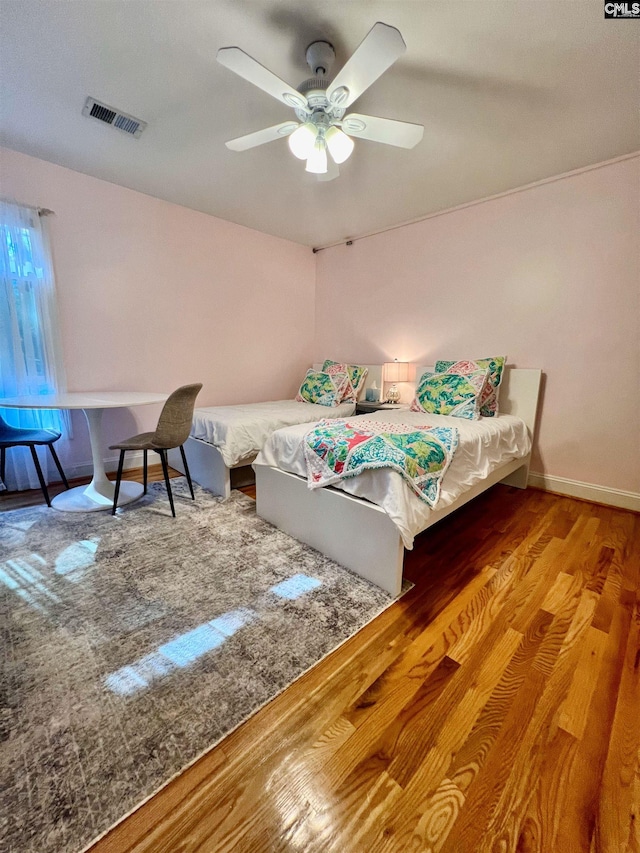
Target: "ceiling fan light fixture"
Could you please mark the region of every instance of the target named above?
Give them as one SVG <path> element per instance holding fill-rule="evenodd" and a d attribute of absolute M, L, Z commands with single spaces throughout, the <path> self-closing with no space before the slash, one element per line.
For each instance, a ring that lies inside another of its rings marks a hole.
<path fill-rule="evenodd" d="M 325 134 L 326 144 L 333 159 L 336 164 L 340 164 L 346 161 L 350 156 L 354 147 L 354 143 L 352 139 L 344 133 L 341 129 L 334 125 L 327 130 Z"/>
<path fill-rule="evenodd" d="M 318 134 L 317 127 L 311 122 L 306 122 L 298 127 L 288 138 L 289 147 L 294 156 L 302 160 L 308 159 L 314 148 Z"/>
<path fill-rule="evenodd" d="M 316 174 L 325 174 L 327 171 L 327 154 L 325 142 L 321 137 L 316 142 L 308 158 L 305 171 Z"/>
<path fill-rule="evenodd" d="M 220 64 L 295 111 L 297 122 L 285 122 L 227 141 L 226 146 L 233 151 L 245 151 L 287 136 L 290 149 L 295 157 L 306 161 L 306 170 L 330 180 L 339 174 L 338 164 L 344 163 L 353 152 L 355 137 L 406 149 L 412 148 L 421 141 L 424 130 L 423 125 L 355 113 L 345 114 L 348 108 L 386 71 L 405 53 L 406 45 L 398 29 L 379 21 L 374 24 L 338 74 L 329 82 L 329 74 L 335 55 L 332 45 L 326 40 L 315 41 L 307 47 L 306 58 L 313 76 L 294 88 L 237 46 L 223 47 L 218 50 L 217 59 Z"/>

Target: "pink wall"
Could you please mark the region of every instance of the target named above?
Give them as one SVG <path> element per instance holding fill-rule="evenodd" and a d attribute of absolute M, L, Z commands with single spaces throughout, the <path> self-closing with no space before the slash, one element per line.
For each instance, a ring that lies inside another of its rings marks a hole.
<path fill-rule="evenodd" d="M 203 381 L 199 405 L 290 397 L 309 361 L 332 357 L 379 363 L 394 357 L 427 364 L 439 357 L 468 357 L 507 353 L 511 364 L 544 368 L 545 382 L 533 467 L 535 472 L 640 493 L 640 455 L 637 436 L 640 417 L 640 267 L 637 237 L 640 230 L 640 157 L 633 158 L 567 177 L 313 255 L 308 249 L 5 149 L 0 149 L 0 194 L 54 210 L 51 226 L 69 390 L 124 389 L 169 391 L 184 382 Z M 105 413 L 106 442 L 155 425 L 157 406 Z M 75 415 L 75 439 L 62 449 L 65 466 L 82 465 L 90 459 L 82 415 Z M 315 347 L 310 341 L 315 306 Z"/>
<path fill-rule="evenodd" d="M 308 248 L 135 192 L 7 149 L 0 149 L 0 194 L 18 201 L 56 211 L 49 219 L 53 247 L 64 352 L 69 390 L 144 390 L 169 392 L 181 384 L 196 381 L 205 383 L 197 404 L 209 405 L 292 397 L 311 360 L 316 259 Z M 106 443 L 155 426 L 160 408 L 151 406 L 106 412 L 104 422 Z M 65 465 L 73 466 L 91 461 L 82 414 L 74 418 L 74 440 L 61 449 Z"/>
<path fill-rule="evenodd" d="M 546 374 L 532 471 L 640 494 L 640 272 L 638 235 L 640 231 L 640 158 L 635 157 L 494 199 L 317 254 L 315 356 L 378 363 L 395 357 L 427 365 L 438 358 L 469 358 L 506 353 L 512 366 L 542 368 Z"/>

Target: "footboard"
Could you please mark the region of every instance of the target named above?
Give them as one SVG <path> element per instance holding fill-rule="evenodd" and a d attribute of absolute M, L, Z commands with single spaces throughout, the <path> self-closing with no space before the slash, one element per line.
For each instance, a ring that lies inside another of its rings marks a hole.
<path fill-rule="evenodd" d="M 269 466 L 253 464 L 256 475 L 257 514 L 295 538 L 315 548 L 327 556 L 395 596 L 401 593 L 404 549 L 397 528 L 380 507 L 345 493 L 328 488 L 309 490 L 306 481 L 297 476 Z"/>
<path fill-rule="evenodd" d="M 193 481 L 215 494 L 227 498 L 230 494 L 231 489 L 230 480 L 230 470 L 224 462 L 220 453 L 216 447 L 208 443 L 189 436 L 184 446 L 186 458 Z M 169 464 L 174 468 L 184 474 L 184 468 L 179 448 L 169 450 Z"/>

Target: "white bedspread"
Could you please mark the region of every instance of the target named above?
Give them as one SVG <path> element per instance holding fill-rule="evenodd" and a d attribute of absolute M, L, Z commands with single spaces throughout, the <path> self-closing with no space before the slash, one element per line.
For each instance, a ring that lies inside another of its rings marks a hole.
<path fill-rule="evenodd" d="M 355 403 L 343 403 L 335 407 L 331 407 L 288 400 L 275 401 L 227 406 L 199 408 L 195 409 L 191 436 L 216 446 L 220 452 L 225 463 L 229 467 L 258 452 L 272 432 L 280 428 L 297 424 L 306 424 L 326 418 L 348 417 L 355 411 Z"/>
<path fill-rule="evenodd" d="M 520 418 L 506 415 L 474 421 L 446 416 L 437 416 L 407 411 L 392 412 L 387 410 L 360 416 L 364 419 L 418 425 L 457 427 L 459 434 L 459 444 L 451 464 L 442 482 L 441 495 L 436 510 L 446 507 L 454 501 L 465 491 L 485 478 L 500 465 L 525 456 L 530 452 L 531 444 L 526 425 Z M 432 510 L 410 490 L 398 473 L 390 469 L 378 469 L 364 472 L 356 477 L 342 481 L 334 486 L 351 494 L 368 500 L 382 507 L 397 526 L 407 549 L 412 549 L 414 537 L 426 527 Z M 310 428 L 309 423 L 275 431 L 266 442 L 254 463 L 276 467 L 305 478 L 307 474 L 303 448 L 303 438 Z"/>

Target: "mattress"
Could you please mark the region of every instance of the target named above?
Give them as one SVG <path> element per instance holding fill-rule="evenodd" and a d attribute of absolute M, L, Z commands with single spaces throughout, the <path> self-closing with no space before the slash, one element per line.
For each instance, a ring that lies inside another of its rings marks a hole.
<path fill-rule="evenodd" d="M 227 466 L 231 467 L 248 457 L 253 457 L 262 447 L 272 432 L 283 427 L 299 424 L 308 424 L 326 418 L 348 417 L 355 411 L 355 403 L 343 403 L 335 407 L 330 407 L 291 400 L 274 401 L 228 406 L 197 408 L 194 412 L 191 436 L 216 446 Z"/>
<path fill-rule="evenodd" d="M 465 491 L 479 483 L 500 466 L 529 454 L 531 443 L 526 424 L 518 417 L 506 415 L 474 421 L 446 416 L 437 416 L 403 410 L 395 412 L 387 410 L 361 416 L 363 419 L 420 426 L 445 426 L 458 428 L 459 444 L 452 461 L 442 481 L 440 498 L 434 510 L 439 510 L 450 505 Z M 358 497 L 371 501 L 384 509 L 397 527 L 406 548 L 412 549 L 414 537 L 427 526 L 433 510 L 410 489 L 399 474 L 391 469 L 382 468 L 363 472 L 356 477 L 344 480 L 334 486 Z M 303 438 L 310 428 L 307 423 L 275 431 L 266 441 L 254 463 L 276 467 L 307 479 L 307 472 L 303 449 Z"/>

